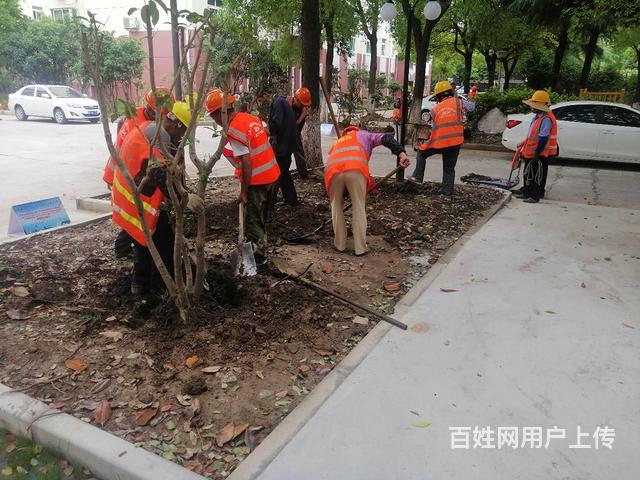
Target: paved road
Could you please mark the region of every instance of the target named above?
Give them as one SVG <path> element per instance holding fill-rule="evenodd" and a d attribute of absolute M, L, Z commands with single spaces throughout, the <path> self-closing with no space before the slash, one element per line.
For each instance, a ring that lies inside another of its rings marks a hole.
<path fill-rule="evenodd" d="M 533 206 L 514 200 L 472 236 L 401 318 L 411 327 L 407 332 L 392 327 L 352 371 L 339 367 L 333 382 L 327 379 L 328 388 L 345 378 L 271 461 L 269 439 L 231 476 L 231 480 L 319 480 L 452 479 L 497 480 L 635 479 L 640 468 L 640 383 L 640 295 L 640 210 L 548 201 Z M 516 447 L 498 447 L 498 427 L 517 427 Z M 598 427 L 616 429 L 612 450 L 596 443 L 593 437 Z M 461 438 L 460 449 L 452 449 L 451 427 L 463 427 Z M 474 448 L 474 427 L 491 429 L 492 433 L 476 437 L 483 448 Z M 552 440 L 545 449 L 549 427 L 566 438 Z M 591 449 L 570 448 L 577 444 L 578 426 L 586 436 L 579 441 Z M 541 428 L 542 446 L 527 437 L 525 426 L 534 437 Z M 458 290 L 450 294 L 441 288 Z"/>
<path fill-rule="evenodd" d="M 5 235 L 11 205 L 60 195 L 73 221 L 91 218 L 92 214 L 75 210 L 75 198 L 107 192 L 101 176 L 107 154 L 107 150 L 102 134 L 102 126 L 83 123 L 59 125 L 47 120 L 32 120 L 20 122 L 10 115 L 0 115 L 0 166 L 3 172 L 0 191 L 0 238 Z M 551 188 L 549 198 L 563 201 L 592 203 L 633 208 L 640 208 L 640 172 L 631 172 L 617 169 L 563 166 L 551 168 L 550 180 Z M 458 176 L 471 172 L 494 176 L 507 176 L 509 154 L 463 150 L 458 163 Z M 393 168 L 394 160 L 382 147 L 375 151 L 371 164 L 373 173 L 377 175 L 383 175 Z M 211 138 L 210 130 L 199 126 L 197 133 L 197 151 L 202 155 L 213 151 L 218 142 Z M 428 164 L 427 177 L 433 180 L 441 178 L 441 161 L 436 157 Z M 214 175 L 228 175 L 233 172 L 227 161 L 220 161 L 214 170 Z M 324 137 L 322 143 L 325 153 L 332 144 L 332 139 Z"/>

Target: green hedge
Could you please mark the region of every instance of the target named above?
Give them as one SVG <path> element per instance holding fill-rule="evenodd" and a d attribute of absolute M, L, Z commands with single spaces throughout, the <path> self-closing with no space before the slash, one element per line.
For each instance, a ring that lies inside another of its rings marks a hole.
<path fill-rule="evenodd" d="M 496 89 L 491 89 L 481 94 L 475 99 L 476 105 L 475 111 L 468 115 L 468 120 L 470 128 L 474 131 L 477 129 L 477 125 L 480 119 L 493 108 L 498 108 L 506 115 L 517 113 L 526 113 L 530 111 L 530 108 L 522 102 L 531 97 L 533 90 L 529 88 L 519 88 L 502 92 Z M 552 92 L 550 94 L 552 103 L 556 103 L 579 99 L 575 96 L 565 95 Z"/>

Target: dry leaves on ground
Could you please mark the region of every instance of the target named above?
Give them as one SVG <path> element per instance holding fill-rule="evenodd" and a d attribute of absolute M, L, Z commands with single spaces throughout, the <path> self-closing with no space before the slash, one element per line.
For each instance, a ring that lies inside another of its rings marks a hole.
<path fill-rule="evenodd" d="M 95 421 L 102 426 L 111 418 L 112 410 L 110 404 L 107 400 L 100 401 L 100 405 L 93 411 L 92 415 Z"/>
<path fill-rule="evenodd" d="M 216 438 L 216 443 L 220 448 L 226 443 L 232 440 L 242 433 L 247 429 L 248 425 L 247 423 L 233 424 L 235 423 L 229 423 L 221 430 L 217 433 Z"/>
<path fill-rule="evenodd" d="M 77 358 L 72 358 L 65 361 L 65 366 L 70 369 L 74 371 L 74 373 L 80 373 L 88 368 L 88 366 L 84 360 Z"/>

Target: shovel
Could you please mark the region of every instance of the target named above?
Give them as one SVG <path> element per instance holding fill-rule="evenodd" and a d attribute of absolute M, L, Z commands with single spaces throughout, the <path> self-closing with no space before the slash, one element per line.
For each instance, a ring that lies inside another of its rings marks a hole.
<path fill-rule="evenodd" d="M 332 223 L 332 219 L 328 219 L 319 226 L 314 230 L 306 234 L 299 236 L 291 238 L 285 239 L 290 243 L 299 244 L 303 244 L 314 243 L 315 241 L 312 237 L 319 232 Z M 397 166 L 397 167 L 386 175 L 386 176 L 379 180 L 373 185 L 367 189 L 367 194 L 371 193 L 374 190 L 385 182 L 399 171 L 403 167 Z M 343 212 L 347 212 L 353 204 L 349 203 L 344 207 Z"/>
<path fill-rule="evenodd" d="M 251 242 L 244 242 L 244 204 L 239 202 L 239 233 L 237 249 L 231 253 L 231 262 L 235 276 L 241 275 L 248 276 L 253 276 L 257 274 L 257 267 Z"/>

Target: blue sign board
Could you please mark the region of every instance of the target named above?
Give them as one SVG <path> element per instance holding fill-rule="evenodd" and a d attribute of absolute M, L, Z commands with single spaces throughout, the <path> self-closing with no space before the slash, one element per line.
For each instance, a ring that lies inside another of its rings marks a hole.
<path fill-rule="evenodd" d="M 20 234 L 30 234 L 42 230 L 59 226 L 70 223 L 70 219 L 59 197 L 50 198 L 12 206 L 8 233 L 11 235 Z"/>

